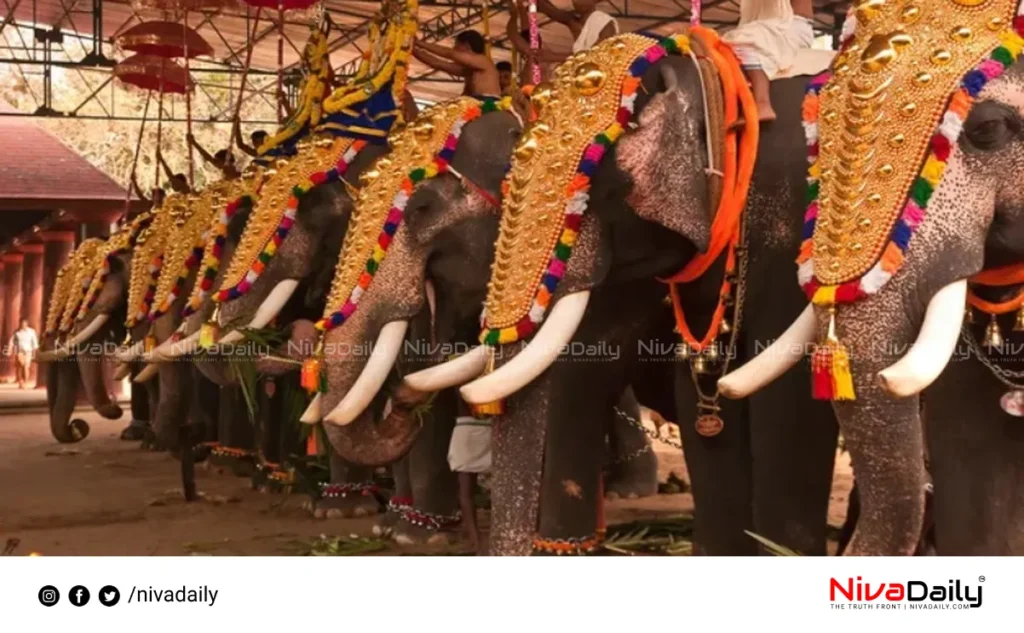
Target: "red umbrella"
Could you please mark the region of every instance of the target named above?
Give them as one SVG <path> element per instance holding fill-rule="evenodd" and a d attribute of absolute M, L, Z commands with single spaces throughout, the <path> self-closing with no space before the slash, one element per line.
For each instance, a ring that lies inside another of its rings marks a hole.
<path fill-rule="evenodd" d="M 139 54 L 126 59 L 115 66 L 113 71 L 115 76 L 124 82 L 148 90 L 161 90 L 165 93 L 184 94 L 192 89 L 192 83 L 186 69 L 176 62 L 163 57 Z"/>
<path fill-rule="evenodd" d="M 149 56 L 169 58 L 190 57 L 209 56 L 213 54 L 213 49 L 205 39 L 194 30 L 177 23 L 165 21 L 151 21 L 139 24 L 129 29 L 117 38 L 117 45 L 122 49 Z"/>
<path fill-rule="evenodd" d="M 236 0 L 132 0 L 131 5 L 137 10 L 148 9 L 152 9 L 164 11 L 180 11 L 185 12 L 192 11 L 211 10 L 233 6 L 237 6 Z"/>
<path fill-rule="evenodd" d="M 280 8 L 286 11 L 299 10 L 306 9 L 318 3 L 321 0 L 242 0 L 249 6 L 261 8 L 276 9 Z"/>

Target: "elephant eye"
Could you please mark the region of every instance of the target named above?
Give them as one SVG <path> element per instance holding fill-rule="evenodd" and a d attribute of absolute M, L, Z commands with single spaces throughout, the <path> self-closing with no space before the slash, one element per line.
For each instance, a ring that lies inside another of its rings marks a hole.
<path fill-rule="evenodd" d="M 978 104 L 973 108 L 964 127 L 964 136 L 969 147 L 976 150 L 988 152 L 1001 149 L 1013 140 L 1021 135 L 1023 125 L 1021 119 L 1014 110 L 1006 105 L 990 101 L 986 101 Z"/>

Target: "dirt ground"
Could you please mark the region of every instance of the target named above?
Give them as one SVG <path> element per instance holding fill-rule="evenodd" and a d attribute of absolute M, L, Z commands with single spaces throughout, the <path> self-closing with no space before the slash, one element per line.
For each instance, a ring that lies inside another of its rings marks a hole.
<path fill-rule="evenodd" d="M 141 451 L 136 443 L 121 442 L 117 436 L 126 422 L 104 420 L 90 412 L 79 415 L 93 427 L 90 436 L 78 445 L 60 446 L 50 436 L 45 413 L 22 413 L 0 410 L 0 545 L 13 538 L 21 540 L 14 554 L 71 555 L 290 555 L 303 550 L 302 544 L 322 534 L 371 536 L 373 518 L 316 520 L 302 507 L 304 496 L 265 494 L 253 491 L 245 480 L 203 469 L 197 471 L 197 485 L 207 499 L 188 505 L 181 499 L 178 465 L 169 455 Z M 613 501 L 608 504 L 608 524 L 693 512 L 690 494 L 662 494 L 652 498 Z M 839 456 L 828 523 L 842 524 L 851 480 L 847 456 Z M 685 463 L 677 450 L 658 443 L 661 482 L 666 480 L 671 470 L 686 481 Z M 454 545 L 444 552 L 429 548 L 409 550 L 393 546 L 383 553 L 452 553 L 462 549 Z"/>

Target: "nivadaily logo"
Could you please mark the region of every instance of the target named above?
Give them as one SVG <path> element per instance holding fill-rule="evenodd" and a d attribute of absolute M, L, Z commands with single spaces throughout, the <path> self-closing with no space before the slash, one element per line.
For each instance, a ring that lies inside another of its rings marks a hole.
<path fill-rule="evenodd" d="M 977 585 L 970 585 L 960 580 L 949 580 L 947 585 L 935 584 L 917 580 L 901 582 L 883 582 L 877 583 L 865 582 L 862 577 L 840 579 L 830 578 L 830 599 L 833 609 L 846 609 L 848 602 L 851 609 L 917 609 L 926 610 L 980 608 L 982 604 L 982 585 L 985 581 L 985 576 L 980 576 Z"/>

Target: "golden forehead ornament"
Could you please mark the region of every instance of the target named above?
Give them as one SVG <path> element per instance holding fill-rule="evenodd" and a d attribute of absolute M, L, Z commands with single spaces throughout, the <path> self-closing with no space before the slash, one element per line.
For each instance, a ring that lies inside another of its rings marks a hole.
<path fill-rule="evenodd" d="M 632 61 L 657 42 L 641 35 L 619 35 L 614 42 L 574 56 L 559 66 L 550 85 L 539 85 L 533 103 L 541 107 L 539 118 L 524 131 L 513 153 L 512 167 L 506 181 L 509 191 L 503 199 L 499 234 L 486 303 L 487 328 L 498 329 L 515 325 L 527 314 L 563 229 L 567 187 L 573 179 L 585 148 L 614 120 L 622 98 L 620 88 Z"/>
<path fill-rule="evenodd" d="M 832 79 L 822 88 L 819 98 L 819 210 L 813 238 L 814 274 L 822 285 L 834 286 L 862 277 L 879 260 L 927 155 L 930 140 L 963 76 L 983 62 L 1000 43 L 1000 38 L 1016 13 L 1016 0 L 861 0 L 854 5 L 858 25 L 847 47 L 834 61 Z"/>
<path fill-rule="evenodd" d="M 161 308 L 181 279 L 187 277 L 189 269 L 186 264 L 196 247 L 203 245 L 203 237 L 208 231 L 216 212 L 215 201 L 223 198 L 222 192 L 230 188 L 229 181 L 221 181 L 199 193 L 188 195 L 180 212 L 179 219 L 168 236 L 151 309 Z"/>
<path fill-rule="evenodd" d="M 314 174 L 327 171 L 335 167 L 344 153 L 354 142 L 353 138 L 313 137 L 299 142 L 297 155 L 274 170 L 266 172 L 259 198 L 248 219 L 244 231 L 228 266 L 221 288 L 233 288 L 240 285 L 255 266 L 261 268 L 259 257 L 266 252 L 279 228 L 294 221 L 298 200 L 295 195 L 297 186 L 305 192 L 313 186 L 309 178 Z"/>
<path fill-rule="evenodd" d="M 356 198 L 324 313 L 326 317 L 340 310 L 353 293 L 367 269 L 367 261 L 374 257 L 379 262 L 384 258 L 378 242 L 403 184 L 414 170 L 428 167 L 443 147 L 453 126 L 471 107 L 479 107 L 477 100 L 467 97 L 462 97 L 429 107 L 420 113 L 415 120 L 393 131 L 388 139 L 389 153 L 377 158 L 373 165 L 360 175 L 360 189 Z M 364 280 L 363 286 L 367 286 L 369 281 Z"/>
<path fill-rule="evenodd" d="M 97 238 L 90 238 L 83 241 L 74 253 L 69 284 L 67 288 L 67 296 L 60 319 L 60 331 L 68 331 L 74 323 L 74 317 L 85 295 L 94 272 L 98 269 L 104 255 L 105 240 Z"/>

